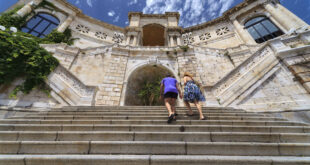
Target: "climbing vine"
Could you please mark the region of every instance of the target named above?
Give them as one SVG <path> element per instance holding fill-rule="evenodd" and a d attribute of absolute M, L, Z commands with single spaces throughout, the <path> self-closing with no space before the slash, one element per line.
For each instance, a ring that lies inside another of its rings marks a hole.
<path fill-rule="evenodd" d="M 15 14 L 22 6 L 20 6 L 6 13 L 3 13 L 0 17 L 0 85 L 10 84 L 18 78 L 22 78 L 24 80 L 22 84 L 17 86 L 10 95 L 12 97 L 16 97 L 17 92 L 21 91 L 26 94 L 30 92 L 32 89 L 37 88 L 46 91 L 45 82 L 48 76 L 59 64 L 58 60 L 43 48 L 39 44 L 66 43 L 69 45 L 73 44 L 74 39 L 72 37 L 70 29 L 66 29 L 63 34 L 55 30 L 54 30 L 44 38 L 39 38 L 29 34 L 19 31 L 26 23 L 26 19 L 29 15 L 22 17 Z M 53 7 L 53 5 L 46 1 L 43 1 L 38 7 L 46 6 Z"/>
<path fill-rule="evenodd" d="M 17 7 L 12 10 L 5 13 L 1 14 L 0 19 L 0 25 L 7 27 L 7 28 L 12 27 L 16 27 L 17 29 L 21 29 L 21 28 L 26 22 L 26 17 L 29 15 L 27 15 L 23 17 L 16 15 L 14 15 L 17 11 L 23 7 L 23 5 Z"/>
<path fill-rule="evenodd" d="M 0 61 L 0 84 L 9 84 L 13 82 L 17 78 L 23 78 L 24 82 L 20 85 L 15 88 L 11 95 L 14 97 L 19 90 L 26 94 L 36 87 L 41 88 L 45 85 L 44 81 L 48 78 L 47 77 L 59 64 L 56 58 L 55 58 L 48 52 L 40 46 L 38 41 L 34 39 L 24 36 L 22 32 L 12 33 L 8 30 L 4 31 L 0 31 L 0 48 L 1 52 Z"/>

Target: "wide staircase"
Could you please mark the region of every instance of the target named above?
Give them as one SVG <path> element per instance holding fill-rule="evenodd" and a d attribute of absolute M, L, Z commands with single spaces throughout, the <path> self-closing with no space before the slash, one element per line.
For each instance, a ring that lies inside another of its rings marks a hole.
<path fill-rule="evenodd" d="M 177 106 L 177 120 L 167 125 L 167 113 L 164 107 L 131 107 L 67 107 L 27 114 L 23 116 L 16 116 L 0 120 L 0 165 L 132 165 L 196 165 L 200 164 L 233 165 L 310 165 L 310 126 L 304 123 L 292 122 L 285 119 L 245 111 L 240 109 L 226 108 L 205 107 L 203 111 L 208 120 L 198 121 L 198 115 L 192 116 L 186 116 L 186 108 Z"/>

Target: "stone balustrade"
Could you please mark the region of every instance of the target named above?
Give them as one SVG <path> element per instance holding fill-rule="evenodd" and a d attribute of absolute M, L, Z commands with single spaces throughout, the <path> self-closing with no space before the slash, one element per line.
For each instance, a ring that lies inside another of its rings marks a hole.
<path fill-rule="evenodd" d="M 85 105 L 89 106 L 93 105 L 94 101 L 94 98 L 97 90 L 96 87 L 92 86 L 88 86 L 86 85 L 77 78 L 66 69 L 63 66 L 59 65 L 49 76 L 47 82 L 47 83 L 56 94 L 61 97 L 61 99 L 70 105 L 74 106 L 75 105 Z M 58 99 L 57 97 L 56 100 Z"/>

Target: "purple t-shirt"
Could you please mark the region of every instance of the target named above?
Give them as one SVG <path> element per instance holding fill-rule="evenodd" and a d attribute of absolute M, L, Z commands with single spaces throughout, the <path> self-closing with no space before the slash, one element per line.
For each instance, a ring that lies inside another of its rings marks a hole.
<path fill-rule="evenodd" d="M 175 78 L 169 77 L 164 78 L 161 82 L 164 86 L 165 87 L 164 90 L 164 94 L 168 93 L 166 92 L 171 92 L 178 93 L 178 91 L 176 87 L 177 80 Z"/>

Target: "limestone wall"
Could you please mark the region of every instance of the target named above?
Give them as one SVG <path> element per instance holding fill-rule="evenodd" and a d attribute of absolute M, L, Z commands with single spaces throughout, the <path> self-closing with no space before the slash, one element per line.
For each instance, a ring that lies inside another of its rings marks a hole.
<path fill-rule="evenodd" d="M 99 84 L 99 91 L 97 92 L 96 101 L 96 105 L 120 105 L 121 95 L 123 87 L 124 77 L 125 75 L 128 58 L 128 53 L 129 52 L 120 50 L 117 48 L 112 48 L 111 53 L 106 56 L 105 57 L 103 63 L 104 70 L 103 71 L 103 76 L 104 74 L 103 81 Z"/>
<path fill-rule="evenodd" d="M 209 49 L 197 48 L 196 50 L 195 48 L 195 53 L 197 60 L 197 64 L 199 68 L 198 72 L 202 80 L 204 86 L 212 86 L 221 79 L 227 74 L 235 67 L 233 63 L 229 57 L 222 52 L 217 52 L 213 50 Z"/>

